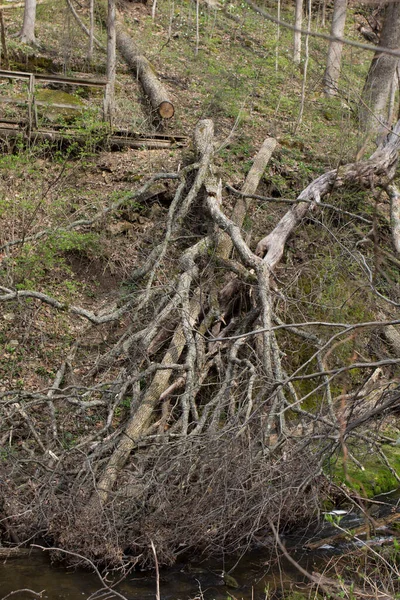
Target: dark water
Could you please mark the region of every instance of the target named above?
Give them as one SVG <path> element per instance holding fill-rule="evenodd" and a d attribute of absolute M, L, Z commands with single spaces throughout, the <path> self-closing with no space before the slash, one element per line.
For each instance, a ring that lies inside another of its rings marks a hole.
<path fill-rule="evenodd" d="M 259 551 L 252 557 L 247 557 L 235 571 L 234 575 L 240 587 L 236 589 L 227 587 L 221 576 L 221 564 L 211 563 L 193 566 L 187 564 L 161 570 L 160 575 L 161 600 L 187 600 L 197 598 L 223 600 L 232 595 L 239 599 L 265 598 L 265 590 L 289 584 L 290 578 L 271 569 L 270 552 Z M 102 588 L 98 578 L 88 571 L 72 570 L 50 565 L 47 556 L 33 555 L 29 558 L 12 559 L 0 564 L 0 599 L 10 592 L 23 588 L 29 588 L 36 592 L 44 590 L 43 597 L 49 600 L 71 600 L 86 599 L 97 590 Z M 116 588 L 129 599 L 136 600 L 154 599 L 156 592 L 156 580 L 153 573 L 134 573 Z M 25 591 L 11 596 L 15 600 L 24 600 L 33 597 Z"/>
<path fill-rule="evenodd" d="M 234 569 L 233 574 L 239 587 L 234 589 L 226 585 L 221 575 L 224 565 L 218 561 L 211 561 L 179 565 L 160 571 L 160 588 L 162 600 L 225 600 L 229 597 L 246 600 L 264 600 L 270 590 L 295 589 L 303 582 L 294 567 L 277 555 L 282 553 L 274 551 L 273 540 L 264 539 L 265 545 L 261 544 L 259 549 L 247 554 Z M 50 600 L 87 600 L 98 590 L 103 588 L 96 574 L 81 570 L 69 570 L 64 567 L 51 564 L 47 553 L 36 552 L 30 556 L 20 559 L 10 559 L 0 563 L 0 600 L 10 592 L 23 588 L 28 588 L 36 592 L 43 592 L 42 598 Z M 292 556 L 309 570 L 318 570 L 318 566 L 328 554 L 346 552 L 346 542 L 339 541 L 319 550 L 309 551 L 303 549 L 305 542 L 311 538 L 325 538 L 337 532 L 331 524 L 322 522 L 313 534 L 310 530 L 286 537 L 285 542 Z M 141 573 L 135 572 L 126 578 L 116 589 L 129 600 L 141 600 L 154 599 L 156 595 L 156 581 L 154 573 Z M 347 529 L 355 527 L 363 521 L 361 515 L 353 511 L 341 520 L 340 525 Z M 375 505 L 375 517 L 384 515 L 391 509 L 390 505 Z M 27 600 L 34 597 L 25 591 L 11 596 L 12 600 Z M 107 594 L 104 598 L 111 600 L 115 595 Z M 229 564 L 224 568 L 228 571 L 234 564 Z M 378 534 L 385 536 L 384 531 Z"/>

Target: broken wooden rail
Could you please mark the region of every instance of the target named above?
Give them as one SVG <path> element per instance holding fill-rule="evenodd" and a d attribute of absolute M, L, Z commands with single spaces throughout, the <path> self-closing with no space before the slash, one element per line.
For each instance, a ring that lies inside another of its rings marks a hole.
<path fill-rule="evenodd" d="M 105 89 L 107 80 L 65 77 L 61 75 L 45 74 L 17 71 L 0 70 L 0 78 L 26 80 L 28 83 L 28 93 L 27 100 L 15 99 L 15 101 L 11 98 L 0 96 L 0 103 L 13 103 L 17 105 L 26 105 L 28 114 L 28 128 L 31 130 L 38 125 L 37 113 L 36 106 L 44 104 L 36 100 L 35 95 L 35 85 L 37 81 L 52 83 L 62 83 L 71 85 L 92 87 Z M 66 108 L 59 105 L 51 103 L 56 108 Z"/>
<path fill-rule="evenodd" d="M 6 96 L 0 97 L 0 104 L 13 104 L 27 107 L 27 122 L 9 119 L 0 119 L 0 139 L 7 140 L 20 137 L 31 142 L 42 141 L 48 141 L 68 144 L 73 142 L 86 143 L 92 138 L 94 147 L 99 148 L 121 149 L 126 147 L 135 148 L 157 149 L 168 148 L 186 145 L 188 139 L 184 136 L 134 132 L 126 129 L 118 129 L 93 131 L 87 134 L 77 133 L 70 127 L 54 125 L 50 128 L 38 126 L 37 106 L 49 106 L 55 108 L 81 110 L 81 106 L 40 101 L 35 98 L 35 82 L 61 83 L 79 86 L 83 86 L 106 89 L 107 81 L 103 79 L 88 79 L 80 77 L 65 77 L 61 75 L 45 74 L 34 74 L 29 72 L 0 70 L 0 78 L 27 80 L 28 84 L 28 95 L 26 100 L 18 98 L 14 99 Z"/>
<path fill-rule="evenodd" d="M 187 145 L 187 138 L 184 136 L 172 135 L 167 135 L 152 133 L 143 133 L 120 130 L 105 132 L 93 132 L 86 134 L 81 133 L 77 134 L 69 129 L 60 127 L 48 128 L 36 128 L 30 130 L 19 123 L 15 121 L 7 120 L 0 120 L 0 140 L 7 140 L 21 138 L 32 143 L 43 141 L 48 141 L 53 143 L 68 144 L 75 142 L 84 144 L 92 141 L 93 148 L 100 149 L 111 149 L 111 150 L 127 148 L 148 149 L 163 149 L 175 147 L 181 147 Z"/>

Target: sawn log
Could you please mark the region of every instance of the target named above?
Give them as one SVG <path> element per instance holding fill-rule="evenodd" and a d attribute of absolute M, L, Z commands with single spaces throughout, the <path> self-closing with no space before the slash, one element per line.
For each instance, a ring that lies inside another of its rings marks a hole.
<path fill-rule="evenodd" d="M 154 67 L 150 62 L 142 53 L 129 34 L 128 34 L 122 21 L 121 15 L 117 11 L 116 26 L 116 45 L 118 50 L 127 64 L 134 72 L 141 84 L 145 93 L 149 99 L 153 108 L 162 119 L 169 119 L 173 117 L 175 111 L 174 106 L 169 97 L 167 92 L 157 76 Z M 107 15 L 106 6 L 107 3 L 102 0 L 100 5 L 102 12 L 103 19 L 105 20 Z"/>

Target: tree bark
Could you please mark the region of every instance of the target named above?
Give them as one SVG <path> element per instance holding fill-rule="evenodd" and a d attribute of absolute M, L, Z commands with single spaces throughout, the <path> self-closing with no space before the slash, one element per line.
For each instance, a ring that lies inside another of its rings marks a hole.
<path fill-rule="evenodd" d="M 94 0 L 90 0 L 89 11 L 90 18 L 89 37 L 88 60 L 92 60 L 93 56 L 94 44 Z"/>
<path fill-rule="evenodd" d="M 133 69 L 142 85 L 144 91 L 148 97 L 153 108 L 161 118 L 168 119 L 174 117 L 174 106 L 165 89 L 157 77 L 154 68 L 150 62 L 139 50 L 134 43 L 132 39 L 125 31 L 121 23 L 117 21 L 117 48 L 129 66 Z"/>
<path fill-rule="evenodd" d="M 400 190 L 394 185 L 390 185 L 387 189 L 391 202 L 391 224 L 393 244 L 395 249 L 398 254 L 400 254 Z"/>
<path fill-rule="evenodd" d="M 36 43 L 35 32 L 36 6 L 36 0 L 25 0 L 25 6 L 24 13 L 23 26 L 19 36 L 22 42 L 27 43 Z"/>
<path fill-rule="evenodd" d="M 294 48 L 293 59 L 295 64 L 300 64 L 301 56 L 301 31 L 294 31 Z M 303 8 L 303 0 L 296 0 L 295 11 L 295 28 L 300 30 L 302 26 Z"/>
<path fill-rule="evenodd" d="M 114 107 L 115 75 L 116 77 L 116 15 L 115 0 L 108 0 L 107 31 L 107 82 L 104 99 L 104 120 L 109 122 L 112 126 L 112 118 Z"/>
<path fill-rule="evenodd" d="M 387 108 L 392 84 L 399 61 L 398 57 L 390 55 L 377 51 L 371 63 L 362 94 L 362 106 L 360 112 L 360 119 L 362 127 L 366 130 L 371 131 L 378 131 L 381 127 L 386 125 L 388 119 Z M 393 49 L 399 48 L 400 32 L 400 1 L 389 2 L 386 8 L 383 26 L 380 38 L 379 45 L 386 48 Z"/>
<path fill-rule="evenodd" d="M 161 118 L 168 119 L 172 118 L 174 114 L 174 106 L 172 102 L 169 98 L 167 92 L 157 76 L 154 67 L 146 57 L 141 52 L 125 29 L 120 16 L 117 11 L 116 24 L 116 45 L 118 50 L 129 67 L 134 71 L 142 86 L 145 93 L 148 97 L 153 108 Z M 104 0 L 100 6 L 105 14 L 105 4 Z"/>
<path fill-rule="evenodd" d="M 343 44 L 340 42 L 332 40 L 329 45 L 326 70 L 324 76 L 324 91 L 327 96 L 332 96 L 336 94 L 341 70 L 341 59 Z M 335 0 L 332 20 L 331 31 L 331 36 L 342 38 L 344 33 L 346 19 L 347 5 L 347 0 Z"/>

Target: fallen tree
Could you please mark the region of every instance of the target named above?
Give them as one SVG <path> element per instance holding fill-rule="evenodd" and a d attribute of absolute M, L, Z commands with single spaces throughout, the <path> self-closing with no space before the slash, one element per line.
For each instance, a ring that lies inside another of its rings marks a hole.
<path fill-rule="evenodd" d="M 154 111 L 157 113 L 160 118 L 169 119 L 173 117 L 175 111 L 174 106 L 165 88 L 157 76 L 155 69 L 139 48 L 127 31 L 123 23 L 121 14 L 116 10 L 116 44 L 118 50 L 130 69 L 132 69 L 142 86 L 144 91 L 148 98 Z M 106 22 L 107 6 L 107 2 L 102 2 L 98 5 L 101 9 L 104 21 Z"/>
<path fill-rule="evenodd" d="M 363 428 L 373 420 L 383 421 L 399 405 L 390 374 L 400 359 L 359 360 L 344 364 L 329 363 L 335 349 L 358 330 L 371 331 L 397 325 L 400 319 L 354 323 L 313 320 L 295 323 L 288 313 L 286 322 L 276 308 L 281 296 L 275 276 L 289 238 L 308 215 L 316 215 L 322 198 L 346 186 L 385 190 L 394 176 L 398 158 L 400 122 L 369 160 L 339 167 L 312 181 L 253 252 L 253 241 L 241 229 L 251 203 L 245 198 L 254 194 L 277 142 L 268 137 L 257 155 L 238 199 L 223 198 L 223 185 L 214 175 L 215 142 L 212 120 L 200 121 L 195 132 L 196 161 L 175 173 L 161 175 L 177 184 L 161 237 L 129 279 L 134 290 L 112 307 L 105 307 L 101 315 L 35 294 L 35 302 L 45 302 L 56 310 L 69 310 L 90 323 L 73 345 L 50 390 L 31 392 L 19 389 L 0 392 L 2 419 L 0 443 L 10 442 L 10 426 L 17 430 L 16 453 L 0 464 L 0 477 L 6 478 L 12 469 L 14 483 L 2 492 L 8 515 L 20 515 L 10 521 L 20 540 L 35 530 L 45 530 L 60 546 L 76 550 L 93 560 L 119 564 L 128 556 L 141 564 L 153 560 L 153 546 L 161 563 L 172 563 L 181 551 L 196 548 L 208 553 L 237 552 L 248 548 L 254 539 L 269 530 L 270 522 L 292 524 L 311 517 L 327 485 L 321 469 L 329 456 L 346 448 L 346 460 L 361 465 L 351 449 L 351 441 L 374 448 L 386 462 L 382 444 L 396 443 L 378 429 L 366 437 Z M 77 383 L 74 366 L 80 362 L 80 346 L 91 327 L 106 326 L 112 322 L 122 331 L 95 360 Z M 59 441 L 63 418 L 76 433 L 76 442 L 66 450 Z M 306 346 L 304 357 L 296 364 L 286 359 L 286 344 Z M 2 302 L 23 302 L 28 291 L 3 289 Z M 83 423 L 95 411 L 99 411 L 95 428 L 85 429 Z M 22 460 L 26 452 L 37 485 L 25 480 L 30 470 Z M 338 395 L 337 381 L 346 376 L 346 395 Z M 350 379 L 352 369 L 363 374 L 361 384 Z M 379 369 L 388 373 L 383 380 L 371 375 Z M 37 417 L 38 408 L 46 413 L 46 421 Z M 29 517 L 23 514 L 29 504 Z"/>

